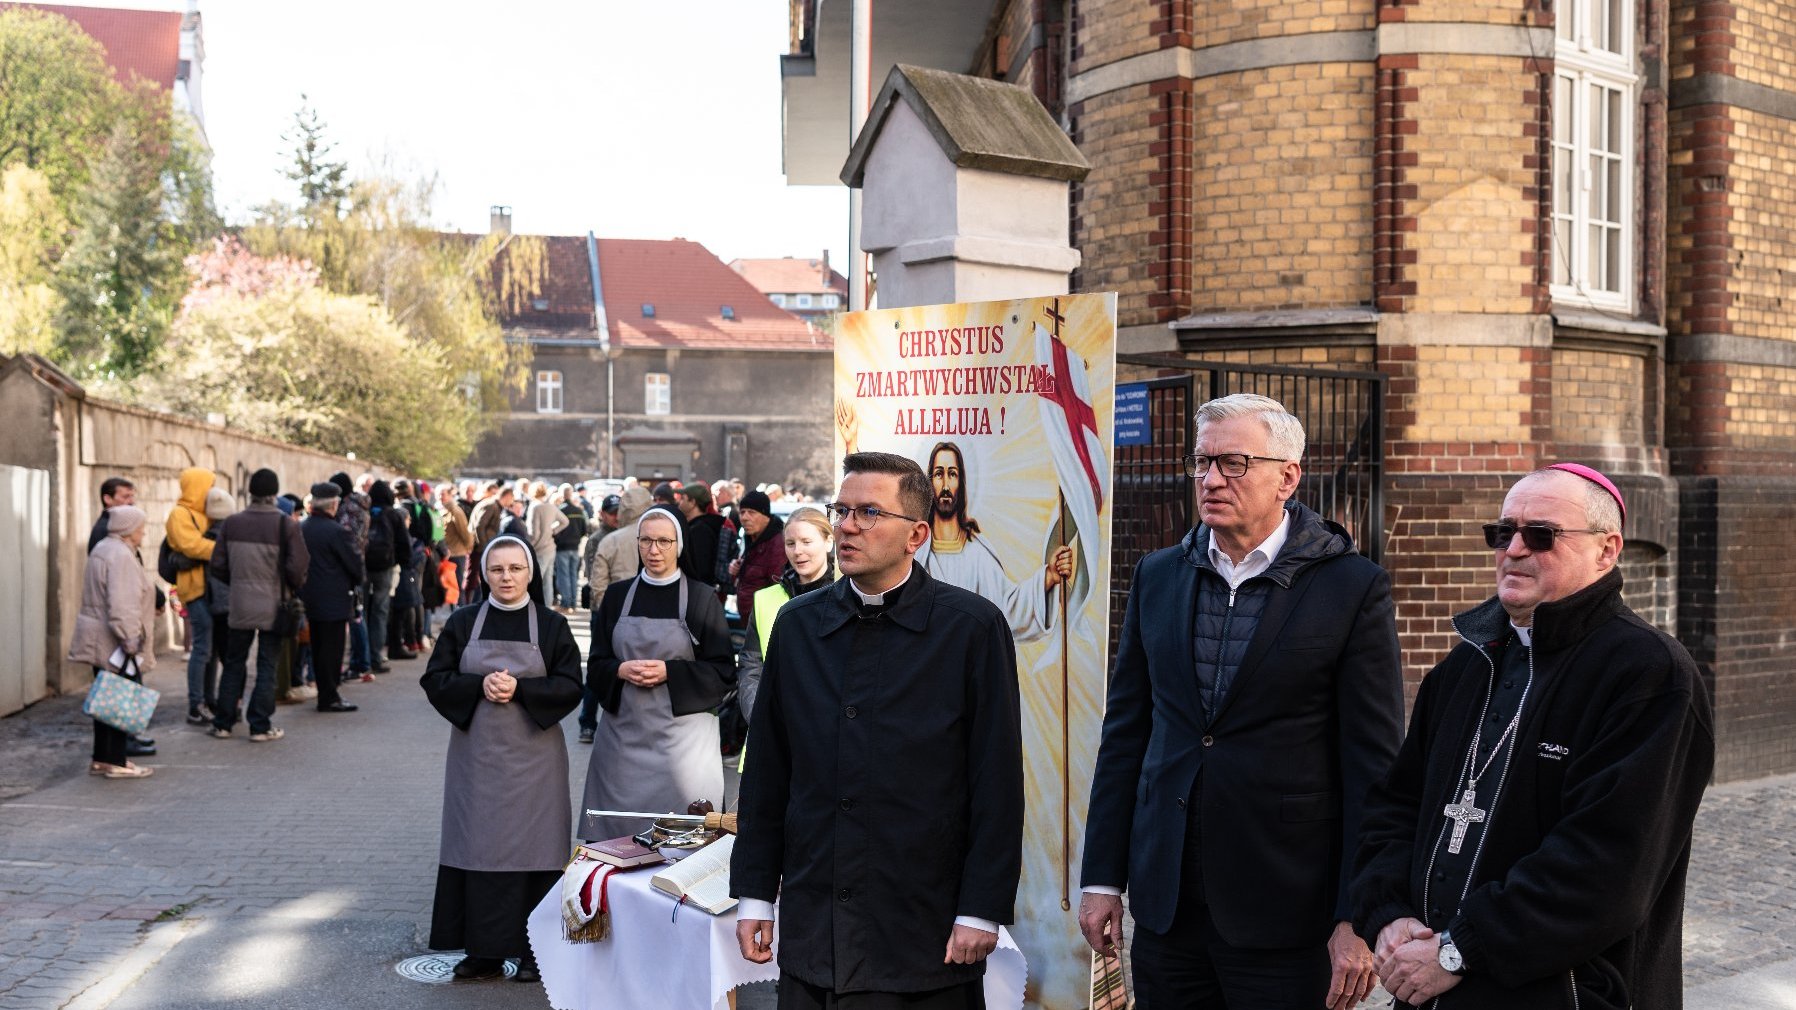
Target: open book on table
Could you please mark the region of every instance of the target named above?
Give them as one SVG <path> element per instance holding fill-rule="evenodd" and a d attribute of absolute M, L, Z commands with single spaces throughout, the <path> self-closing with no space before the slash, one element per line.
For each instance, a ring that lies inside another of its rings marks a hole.
<path fill-rule="evenodd" d="M 730 862 L 735 836 L 726 834 L 717 840 L 651 877 L 651 885 L 666 894 L 702 909 L 712 915 L 720 914 L 737 905 L 737 899 L 730 896 Z"/>

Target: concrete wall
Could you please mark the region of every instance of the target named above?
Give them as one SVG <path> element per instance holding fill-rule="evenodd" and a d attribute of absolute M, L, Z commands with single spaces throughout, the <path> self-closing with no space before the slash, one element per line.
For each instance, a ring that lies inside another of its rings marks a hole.
<path fill-rule="evenodd" d="M 42 628 L 4 629 L 40 640 L 46 655 L 48 694 L 83 691 L 91 680 L 91 669 L 63 661 L 80 601 L 88 534 L 100 511 L 97 488 L 109 476 L 125 476 L 136 484 L 138 505 L 147 513 L 149 527 L 142 552 L 146 564 L 153 566 L 164 522 L 179 496 L 178 473 L 187 466 L 205 466 L 218 474 L 218 485 L 244 499 L 249 473 L 265 466 L 278 472 L 283 489 L 300 493 L 334 471 L 367 469 L 343 458 L 267 440 L 189 418 L 137 408 L 89 397 L 46 362 L 28 355 L 0 364 L 0 463 L 50 472 L 49 599 Z M 179 632 L 171 613 L 161 626 L 171 636 Z"/>

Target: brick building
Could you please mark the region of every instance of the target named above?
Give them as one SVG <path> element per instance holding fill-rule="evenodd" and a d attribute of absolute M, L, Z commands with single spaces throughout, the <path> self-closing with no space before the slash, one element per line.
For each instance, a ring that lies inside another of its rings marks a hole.
<path fill-rule="evenodd" d="M 469 475 L 527 475 L 576 480 L 599 476 L 635 476 L 644 480 L 738 477 L 751 483 L 773 481 L 803 489 L 822 489 L 833 477 L 830 389 L 834 346 L 828 334 L 780 309 L 703 246 L 687 240 L 636 240 L 545 237 L 545 275 L 537 297 L 501 318 L 507 340 L 530 347 L 529 382 L 497 429 L 484 437 L 462 470 Z"/>
<path fill-rule="evenodd" d="M 1796 193 L 1796 2 L 1773 0 L 1003 0 L 975 5 L 984 31 L 963 31 L 951 52 L 945 31 L 875 9 L 872 80 L 896 60 L 1004 79 L 1032 88 L 1094 166 L 1071 196 L 1072 240 L 1084 258 L 1073 289 L 1119 291 L 1120 348 L 1214 360 L 1374 369 L 1387 375 L 1385 529 L 1411 686 L 1453 643 L 1449 617 L 1490 593 L 1491 559 L 1478 534 L 1516 475 L 1555 459 L 1584 459 L 1616 473 L 1631 502 L 1624 571 L 1631 603 L 1686 643 L 1716 688 L 1720 779 L 1796 770 L 1796 550 L 1785 530 L 1796 509 L 1796 238 L 1787 223 Z M 787 96 L 787 168 L 792 181 L 847 151 L 845 122 L 826 151 L 810 94 L 845 65 L 845 10 L 795 0 Z"/>

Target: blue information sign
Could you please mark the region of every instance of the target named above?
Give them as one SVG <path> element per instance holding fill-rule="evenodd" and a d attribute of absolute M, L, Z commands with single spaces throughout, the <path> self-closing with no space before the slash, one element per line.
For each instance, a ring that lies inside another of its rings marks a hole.
<path fill-rule="evenodd" d="M 1143 383 L 1119 384 L 1116 388 L 1114 441 L 1115 446 L 1147 446 L 1153 444 L 1149 402 L 1149 386 Z"/>

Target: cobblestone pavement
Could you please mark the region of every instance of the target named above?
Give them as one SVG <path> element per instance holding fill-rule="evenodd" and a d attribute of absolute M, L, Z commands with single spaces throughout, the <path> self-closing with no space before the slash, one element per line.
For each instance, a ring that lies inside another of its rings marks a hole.
<path fill-rule="evenodd" d="M 345 688 L 360 713 L 323 716 L 306 705 L 281 707 L 275 719 L 288 736 L 271 744 L 212 739 L 182 724 L 179 708 L 165 705 L 153 730 L 162 752 L 148 781 L 109 781 L 84 775 L 86 742 L 51 781 L 0 803 L 0 1005 L 11 1010 L 208 1007 L 543 1007 L 541 987 L 496 983 L 472 986 L 430 986 L 401 979 L 392 968 L 399 959 L 423 952 L 433 888 L 445 729 L 416 686 L 423 661 L 399 663 L 376 683 Z M 1689 888 L 1685 969 L 1689 1007 L 1796 1006 L 1781 988 L 1759 1003 L 1741 998 L 1742 985 L 1758 978 L 1796 981 L 1796 776 L 1713 787 L 1700 813 Z M 183 664 L 171 654 L 150 676 L 178 707 Z M 61 699 L 66 733 L 85 742 L 88 724 Z M 570 740 L 573 790 L 584 784 L 586 749 Z M 0 769 L 16 745 L 0 731 Z M 35 718 L 43 723 L 56 708 L 37 708 Z M 757 992 L 744 1007 L 771 1003 Z"/>

